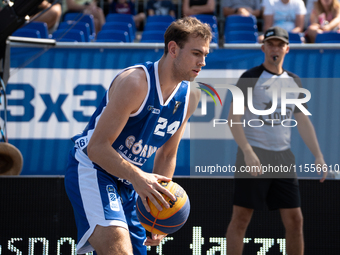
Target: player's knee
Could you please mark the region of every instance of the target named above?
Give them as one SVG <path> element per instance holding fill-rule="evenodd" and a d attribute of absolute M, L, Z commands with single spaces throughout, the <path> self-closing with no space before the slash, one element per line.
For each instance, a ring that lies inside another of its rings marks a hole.
<path fill-rule="evenodd" d="M 113 226 L 108 227 L 104 227 L 97 225 L 92 235 L 89 239 L 90 244 L 95 248 L 97 255 L 113 255 L 117 254 L 124 255 L 133 255 L 132 247 L 130 239 L 129 232 L 125 228 Z"/>
<path fill-rule="evenodd" d="M 293 215 L 292 215 L 285 225 L 286 225 L 286 229 L 293 231 L 295 231 L 302 232 L 303 226 L 303 218 L 302 214 L 295 214 Z"/>
<path fill-rule="evenodd" d="M 248 226 L 250 222 L 251 218 L 251 216 L 242 214 L 238 214 L 240 215 L 237 215 L 232 218 L 232 222 L 237 229 L 246 229 Z"/>

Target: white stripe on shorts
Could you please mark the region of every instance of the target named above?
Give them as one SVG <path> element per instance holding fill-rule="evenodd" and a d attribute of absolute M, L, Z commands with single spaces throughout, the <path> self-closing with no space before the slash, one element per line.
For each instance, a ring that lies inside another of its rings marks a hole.
<path fill-rule="evenodd" d="M 96 225 L 105 226 L 119 226 L 128 229 L 127 223 L 117 220 L 106 220 L 105 217 L 104 210 L 99 189 L 97 178 L 97 170 L 92 167 L 92 163 L 89 159 L 81 150 L 77 150 L 75 154 L 75 159 L 79 162 L 78 169 L 78 173 L 79 187 L 85 213 L 90 226 L 90 227 L 82 237 L 77 245 L 77 253 L 83 254 L 94 250 L 94 248 L 87 242 L 89 237 L 91 236 L 96 226 Z"/>

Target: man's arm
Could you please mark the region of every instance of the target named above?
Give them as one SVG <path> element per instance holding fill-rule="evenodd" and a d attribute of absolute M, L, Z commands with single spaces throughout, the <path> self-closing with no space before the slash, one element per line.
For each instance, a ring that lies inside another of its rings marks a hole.
<path fill-rule="evenodd" d="M 244 131 L 242 124 L 232 124 L 235 123 L 240 123 L 242 118 L 242 115 L 234 115 L 233 112 L 233 104 L 231 104 L 231 105 L 228 117 L 228 123 L 231 131 L 236 142 L 242 151 L 244 155 L 245 162 L 247 166 L 258 166 L 261 172 L 261 165 L 260 161 L 257 156 L 253 150 L 246 137 Z M 257 176 L 257 172 L 251 172 L 251 175 L 256 176 Z"/>
<path fill-rule="evenodd" d="M 116 78 L 111 86 L 109 94 L 109 101 L 99 120 L 88 145 L 87 150 L 90 160 L 98 164 L 109 173 L 120 178 L 130 181 L 136 191 L 142 199 L 143 203 L 147 210 L 150 210 L 146 200 L 147 196 L 154 205 L 160 210 L 162 209 L 161 205 L 157 202 L 156 198 L 160 200 L 167 208 L 168 204 L 160 193 L 164 193 L 171 198 L 176 199 L 169 191 L 161 186 L 156 180 L 168 181 L 169 178 L 153 174 L 146 173 L 120 156 L 112 147 L 113 143 L 119 135 L 128 121 L 130 114 L 136 112 L 141 105 L 147 93 L 147 85 L 146 74 L 141 68 L 126 70 Z"/>
<path fill-rule="evenodd" d="M 310 120 L 308 116 L 307 116 L 301 112 L 299 112 L 294 114 L 296 120 L 298 124 L 297 126 L 298 128 L 299 133 L 303 140 L 314 156 L 315 158 L 315 165 L 318 166 L 323 166 L 326 164 L 325 163 L 322 152 L 321 152 L 317 138 L 314 128 L 314 127 Z M 320 182 L 324 181 L 327 175 L 327 171 L 325 171 L 324 173 L 323 171 L 323 176 Z M 318 174 L 320 175 L 321 173 L 319 170 Z"/>
<path fill-rule="evenodd" d="M 295 24 L 295 28 L 290 32 L 297 33 L 303 32 L 304 24 L 304 19 L 305 15 L 304 15 L 298 14 L 300 15 L 296 15 Z"/>
<path fill-rule="evenodd" d="M 264 22 L 264 26 L 263 31 L 265 31 L 271 27 L 273 26 L 274 19 L 274 15 L 263 15 Z"/>
<path fill-rule="evenodd" d="M 186 117 L 181 126 L 173 136 L 161 147 L 157 151 L 155 157 L 153 172 L 154 173 L 171 178 L 173 176 L 175 169 L 178 146 L 185 130 L 188 120 L 195 110 L 197 106 L 200 99 L 200 92 L 197 88 L 193 88 L 190 93 L 189 104 L 187 111 Z"/>

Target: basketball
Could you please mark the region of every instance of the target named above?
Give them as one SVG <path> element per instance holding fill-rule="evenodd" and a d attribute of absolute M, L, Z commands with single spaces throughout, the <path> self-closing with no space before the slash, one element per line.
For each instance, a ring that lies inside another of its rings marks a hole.
<path fill-rule="evenodd" d="M 168 182 L 160 181 L 160 184 L 171 192 L 176 198 L 175 202 L 163 194 L 163 196 L 170 206 L 167 210 L 163 205 L 163 210 L 159 211 L 151 201 L 147 197 L 147 201 L 150 208 L 150 212 L 147 212 L 144 206 L 140 197 L 138 197 L 136 205 L 136 210 L 139 221 L 146 230 L 155 234 L 160 234 L 164 235 L 173 233 L 180 229 L 186 222 L 190 212 L 190 203 L 189 198 L 186 193 L 184 189 L 178 184 L 172 181 Z M 160 203 L 158 199 L 156 200 Z"/>

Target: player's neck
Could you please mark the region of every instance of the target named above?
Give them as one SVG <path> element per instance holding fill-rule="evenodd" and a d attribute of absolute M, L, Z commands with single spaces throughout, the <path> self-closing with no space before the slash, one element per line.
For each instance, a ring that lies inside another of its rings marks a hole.
<path fill-rule="evenodd" d="M 263 64 L 263 65 L 266 69 L 272 73 L 279 75 L 282 74 L 283 70 L 282 65 L 281 63 L 277 65 L 272 64 L 265 61 Z"/>
<path fill-rule="evenodd" d="M 158 70 L 159 80 L 163 96 L 164 101 L 168 100 L 167 99 L 172 93 L 176 87 L 181 81 L 178 81 L 174 80 L 174 78 L 170 69 L 171 69 L 171 67 L 167 62 L 166 58 L 163 56 L 160 60 L 158 64 Z"/>

